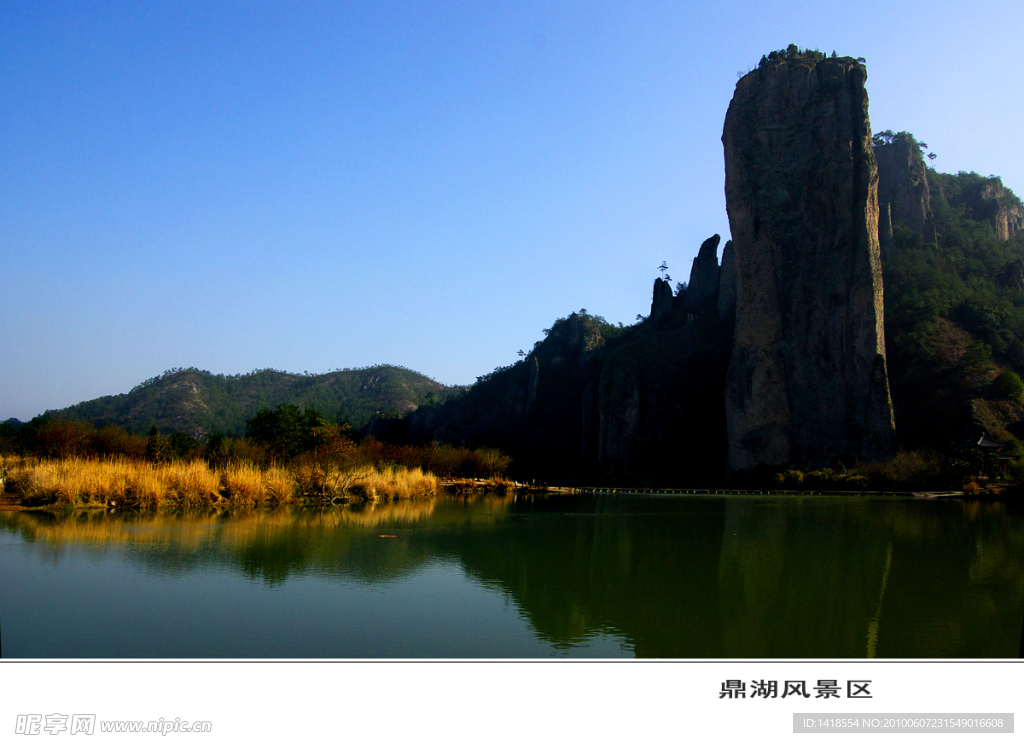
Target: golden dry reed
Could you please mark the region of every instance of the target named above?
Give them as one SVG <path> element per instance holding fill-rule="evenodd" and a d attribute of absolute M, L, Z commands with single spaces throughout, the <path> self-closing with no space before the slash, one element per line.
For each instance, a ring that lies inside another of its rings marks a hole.
<path fill-rule="evenodd" d="M 301 474 L 282 467 L 263 468 L 249 463 L 232 463 L 223 468 L 212 468 L 201 460 L 160 464 L 126 459 L 98 460 L 70 458 L 62 460 L 51 460 L 11 462 L 6 491 L 25 504 L 52 504 L 68 507 L 96 506 L 138 508 L 177 507 L 198 507 L 212 505 L 246 506 L 297 502 L 297 479 Z M 440 479 L 417 468 L 411 470 L 397 467 L 382 470 L 366 469 L 343 492 L 371 500 L 390 500 L 432 496 L 438 492 Z"/>
<path fill-rule="evenodd" d="M 436 476 L 430 473 L 425 473 L 419 467 L 413 469 L 401 468 L 391 468 L 373 471 L 357 482 L 353 489 L 361 492 L 371 499 L 394 500 L 433 496 L 438 492 L 440 481 Z"/>

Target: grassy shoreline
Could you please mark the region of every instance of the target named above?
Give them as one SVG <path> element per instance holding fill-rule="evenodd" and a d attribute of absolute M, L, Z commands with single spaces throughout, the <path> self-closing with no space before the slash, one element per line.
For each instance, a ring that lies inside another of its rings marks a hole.
<path fill-rule="evenodd" d="M 364 466 L 348 471 L 342 485 L 309 492 L 309 473 L 302 468 L 275 466 L 262 467 L 249 463 L 230 463 L 216 468 L 201 460 L 156 463 L 118 458 L 99 460 L 73 457 L 65 459 L 28 459 L 4 462 L 7 476 L 4 498 L 9 504 L 23 507 L 152 509 L 165 507 L 182 508 L 213 506 L 247 506 L 293 504 L 312 501 L 351 500 L 380 501 L 432 497 L 438 493 L 442 484 L 440 478 L 419 468 Z"/>
<path fill-rule="evenodd" d="M 296 461 L 287 466 L 234 462 L 213 465 L 201 459 L 158 463 L 121 457 L 100 459 L 76 457 L 56 459 L 0 457 L 0 467 L 7 471 L 6 488 L 0 490 L 0 510 L 118 509 L 123 510 L 272 507 L 280 505 L 305 505 L 395 501 L 430 498 L 440 495 L 464 496 L 482 492 L 510 493 L 531 487 L 499 478 L 442 478 L 416 467 L 364 464 L 333 471 L 331 478 L 313 473 L 309 461 Z M 888 487 L 868 488 L 860 477 L 857 483 L 829 481 L 816 482 L 808 479 L 798 483 L 783 482 L 743 483 L 710 489 L 582 486 L 538 488 L 547 492 L 569 494 L 624 492 L 789 495 L 835 494 L 873 496 L 961 497 L 1017 501 L 1020 494 L 1002 484 L 960 489 L 916 487 L 907 482 L 869 483 Z"/>

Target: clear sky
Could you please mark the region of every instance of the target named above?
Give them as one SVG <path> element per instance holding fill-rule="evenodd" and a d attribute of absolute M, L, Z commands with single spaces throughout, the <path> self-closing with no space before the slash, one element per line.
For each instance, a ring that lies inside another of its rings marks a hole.
<path fill-rule="evenodd" d="M 22 418 L 129 388 L 171 367 L 192 366 L 230 375 L 267 367 L 299 372 L 392 363 L 421 371 L 444 383 L 463 384 L 515 359 L 556 319 L 581 308 L 627 325 L 649 311 L 651 286 L 663 259 L 674 281 L 685 281 L 700 242 L 716 232 L 728 238 L 720 132 L 738 74 L 755 66 L 763 53 L 791 44 L 866 58 L 873 128 L 911 131 L 937 154 L 936 168 L 1001 175 L 1010 188 L 1024 193 L 1024 159 L 1021 155 L 1024 3 L 1014 0 L 832 3 L 800 0 L 696 2 L 241 2 L 7 2 L 0 10 L 0 418 Z"/>

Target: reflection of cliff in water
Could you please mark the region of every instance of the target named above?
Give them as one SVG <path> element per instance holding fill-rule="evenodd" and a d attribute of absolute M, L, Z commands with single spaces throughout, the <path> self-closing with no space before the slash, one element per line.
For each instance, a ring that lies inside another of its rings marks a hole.
<path fill-rule="evenodd" d="M 760 576 L 764 601 L 754 604 L 733 587 L 729 616 L 747 623 L 736 631 L 735 654 L 743 655 L 756 649 L 773 656 L 821 656 L 826 647 L 843 656 L 977 657 L 1015 654 L 1019 645 L 1022 601 L 1021 585 L 1024 532 L 1020 518 L 1008 516 L 1003 506 L 955 501 L 932 503 L 852 499 L 838 503 L 831 499 L 808 499 L 790 511 L 777 533 L 767 534 L 768 525 L 756 525 L 758 514 L 749 511 L 735 519 L 740 540 L 734 554 L 749 554 L 754 545 L 783 547 L 774 576 Z M 730 563 L 723 559 L 723 572 Z"/>
<path fill-rule="evenodd" d="M 623 637 L 639 657 L 976 657 L 1017 655 L 1024 598 L 1024 521 L 996 504 L 818 497 L 521 497 L 444 499 L 352 509 L 253 511 L 236 514 L 144 515 L 0 513 L 0 526 L 59 552 L 68 544 L 94 543 L 85 553 L 100 559 L 106 551 L 119 549 L 157 575 L 184 574 L 223 564 L 251 579 L 274 584 L 302 574 L 383 586 L 437 564 L 453 565 L 487 588 L 506 594 L 541 637 L 558 648 L 581 643 L 601 632 Z"/>
<path fill-rule="evenodd" d="M 461 558 L 471 574 L 506 586 L 541 636 L 557 644 L 574 642 L 598 630 L 612 629 L 632 639 L 637 657 L 865 657 L 871 651 L 876 657 L 965 657 L 1016 656 L 1021 631 L 1024 525 L 999 505 L 957 502 L 927 503 L 898 500 L 819 498 L 766 499 L 736 498 L 612 498 L 535 501 L 517 504 L 510 524 L 534 518 L 529 528 L 508 528 L 477 538 L 468 535 L 459 545 Z"/>

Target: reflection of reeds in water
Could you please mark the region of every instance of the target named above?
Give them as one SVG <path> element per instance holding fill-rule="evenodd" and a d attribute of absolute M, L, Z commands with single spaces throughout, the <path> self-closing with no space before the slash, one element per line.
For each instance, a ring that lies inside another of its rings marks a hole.
<path fill-rule="evenodd" d="M 3 519 L 30 540 L 57 544 L 91 542 L 152 544 L 172 541 L 186 549 L 198 549 L 212 543 L 230 547 L 242 546 L 262 534 L 298 527 L 304 529 L 374 528 L 414 524 L 435 516 L 438 500 L 423 499 L 360 504 L 319 509 L 292 507 L 282 507 L 271 510 L 247 509 L 239 511 L 141 512 L 132 513 L 81 511 L 45 515 L 31 512 L 7 512 Z"/>
<path fill-rule="evenodd" d="M 72 513 L 56 514 L 52 517 L 32 512 L 7 512 L 4 520 L 17 529 L 23 536 L 32 541 L 58 544 L 73 543 L 123 543 L 156 544 L 170 542 L 169 533 L 173 528 L 173 541 L 187 548 L 196 548 L 212 540 L 219 519 L 218 515 L 192 513 L 182 518 L 180 514 L 130 513 L 77 511 Z"/>
<path fill-rule="evenodd" d="M 380 501 L 304 513 L 303 525 L 327 528 L 352 527 L 373 528 L 381 526 L 406 525 L 424 521 L 435 513 L 436 501 L 429 499 L 384 502 Z"/>
<path fill-rule="evenodd" d="M 292 575 L 314 570 L 370 581 L 388 580 L 418 568 L 434 554 L 429 535 L 436 533 L 435 525 L 453 525 L 460 530 L 473 520 L 476 506 L 466 507 L 460 499 L 418 499 L 316 508 L 286 506 L 273 509 L 254 508 L 177 511 L 167 509 L 123 512 L 79 509 L 61 512 L 29 511 L 0 512 L 0 529 L 18 533 L 22 542 L 35 543 L 38 553 L 58 555 L 72 548 L 78 554 L 140 562 L 159 571 L 186 572 L 208 565 L 226 565 L 250 578 L 277 584 Z M 495 522 L 494 511 L 486 507 L 480 520 L 486 527 Z M 429 521 L 427 528 L 415 525 Z"/>

